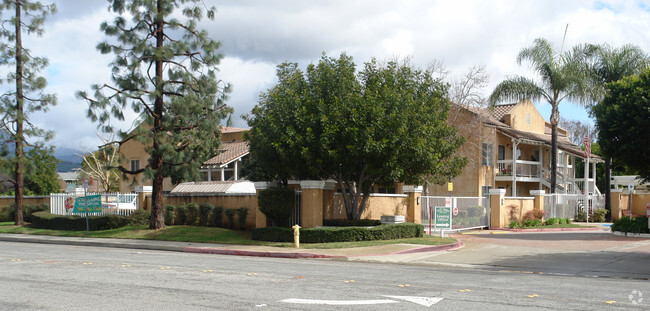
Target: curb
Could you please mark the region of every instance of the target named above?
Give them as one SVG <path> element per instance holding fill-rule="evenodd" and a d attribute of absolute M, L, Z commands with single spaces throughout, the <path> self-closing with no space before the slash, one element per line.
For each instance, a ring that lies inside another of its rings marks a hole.
<path fill-rule="evenodd" d="M 427 252 L 445 251 L 462 248 L 464 245 L 461 240 L 457 242 L 452 244 L 440 245 L 430 246 L 426 246 L 414 249 L 402 251 L 391 253 L 385 255 L 394 255 L 409 254 Z"/>
<path fill-rule="evenodd" d="M 248 256 L 259 257 L 282 258 L 315 258 L 319 259 L 328 258 L 338 258 L 349 257 L 347 256 L 341 256 L 321 254 L 308 253 L 300 252 L 282 252 L 260 251 L 251 251 L 241 250 L 223 249 L 205 248 L 189 247 L 185 247 L 182 252 L 193 253 L 212 254 L 225 255 Z"/>
<path fill-rule="evenodd" d="M 603 229 L 599 228 L 553 228 L 523 229 L 522 229 L 500 228 L 496 230 L 501 230 L 513 232 L 551 232 L 572 231 L 604 231 Z"/>
<path fill-rule="evenodd" d="M 627 233 L 616 231 L 612 231 L 611 233 L 616 236 L 633 237 L 646 238 L 650 238 L 650 234 L 642 233 Z"/>

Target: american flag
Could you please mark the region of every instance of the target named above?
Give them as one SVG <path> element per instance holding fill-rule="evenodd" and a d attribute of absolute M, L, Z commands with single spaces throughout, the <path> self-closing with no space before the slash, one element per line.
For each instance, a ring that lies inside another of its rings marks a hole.
<path fill-rule="evenodd" d="M 587 134 L 584 139 L 584 148 L 585 146 L 584 153 L 586 158 L 589 158 L 591 154 L 591 145 L 589 135 Z"/>

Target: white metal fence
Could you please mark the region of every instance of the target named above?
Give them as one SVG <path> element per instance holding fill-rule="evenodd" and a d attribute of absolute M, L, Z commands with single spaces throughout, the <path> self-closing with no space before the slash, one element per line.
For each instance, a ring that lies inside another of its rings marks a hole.
<path fill-rule="evenodd" d="M 452 228 L 449 230 L 464 230 L 489 227 L 489 217 L 490 211 L 489 202 L 489 198 L 485 197 L 454 197 L 430 196 L 422 196 L 422 211 L 421 215 L 423 225 L 428 228 L 427 232 L 436 231 L 435 222 L 435 206 L 447 206 L 447 199 L 451 199 L 452 212 L 457 208 L 457 215 L 452 215 Z M 431 227 L 428 226 L 431 222 Z"/>
<path fill-rule="evenodd" d="M 605 208 L 605 199 L 604 195 L 591 195 L 587 196 L 587 200 L 585 202 L 585 195 L 579 194 L 548 194 L 544 196 L 544 209 L 546 218 L 553 218 L 555 217 L 575 219 L 578 211 L 584 211 L 588 214 L 592 214 L 595 209 L 601 208 Z"/>
<path fill-rule="evenodd" d="M 111 215 L 119 215 L 128 216 L 134 211 L 138 209 L 137 193 L 128 193 L 124 194 L 120 193 L 88 193 L 85 195 L 101 195 L 102 208 L 102 212 L 89 213 L 90 216 Z M 50 196 L 50 213 L 57 215 L 67 215 L 80 214 L 78 213 L 73 213 L 74 200 L 79 197 L 73 193 L 52 193 Z"/>

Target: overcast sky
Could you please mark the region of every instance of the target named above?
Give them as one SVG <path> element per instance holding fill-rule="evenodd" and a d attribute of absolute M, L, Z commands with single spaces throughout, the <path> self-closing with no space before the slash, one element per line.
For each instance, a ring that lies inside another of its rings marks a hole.
<path fill-rule="evenodd" d="M 583 43 L 608 43 L 615 47 L 631 42 L 650 52 L 650 1 L 506 1 L 385 1 L 381 0 L 363 1 L 352 0 L 334 1 L 285 1 L 205 0 L 206 4 L 218 7 L 215 21 L 206 20 L 201 24 L 213 38 L 222 42 L 225 58 L 220 66 L 220 78 L 232 84 L 229 105 L 235 109 L 234 126 L 247 127 L 240 116 L 249 112 L 256 103 L 260 94 L 275 83 L 275 66 L 284 61 L 298 62 L 303 66 L 318 61 L 322 52 L 335 57 L 345 50 L 359 64 L 375 58 L 411 57 L 413 62 L 423 67 L 435 60 L 442 62 L 450 73 L 450 78 L 462 75 L 472 65 L 485 65 L 490 77 L 489 85 L 484 91 L 487 97 L 494 86 L 508 75 L 518 74 L 532 76 L 525 67 L 517 66 L 515 59 L 520 49 L 532 45 L 534 38 L 543 37 L 560 47 L 566 24 L 569 24 L 565 47 Z M 35 55 L 48 57 L 50 65 L 45 74 L 48 81 L 48 92 L 58 94 L 58 105 L 46 113 L 33 114 L 32 119 L 40 127 L 57 131 L 52 145 L 78 149 L 80 145 L 92 147 L 100 143 L 95 135 L 96 125 L 86 118 L 87 103 L 75 98 L 75 91 L 90 90 L 90 84 L 110 82 L 109 56 L 96 52 L 95 45 L 105 37 L 98 29 L 101 22 L 114 19 L 114 15 L 107 10 L 108 2 L 101 0 L 58 0 L 58 13 L 47 20 L 44 35 L 39 38 L 25 38 L 25 44 Z M 562 102 L 560 109 L 563 118 L 588 121 L 586 109 Z M 550 108 L 546 103 L 536 103 L 543 116 L 548 120 Z M 136 116 L 131 114 L 123 127 L 128 127 Z"/>

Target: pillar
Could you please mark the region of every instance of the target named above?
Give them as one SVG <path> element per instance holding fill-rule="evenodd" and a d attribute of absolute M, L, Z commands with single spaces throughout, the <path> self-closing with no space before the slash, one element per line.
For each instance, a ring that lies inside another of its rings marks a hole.
<path fill-rule="evenodd" d="M 334 195 L 337 183 L 335 182 L 327 181 L 323 190 L 323 219 L 334 219 L 335 212 L 334 209 Z"/>
<path fill-rule="evenodd" d="M 611 192 L 610 196 L 611 208 L 611 217 L 612 221 L 617 220 L 622 218 L 622 207 L 621 205 L 622 189 L 612 189 Z"/>
<path fill-rule="evenodd" d="M 152 193 L 152 186 L 135 186 L 135 191 L 137 194 L 138 205 L 138 209 L 150 210 L 149 209 L 149 208 L 147 200 L 147 195 L 151 195 Z"/>
<path fill-rule="evenodd" d="M 490 229 L 497 228 L 503 228 L 507 227 L 507 211 L 505 211 L 504 202 L 505 195 L 506 191 L 505 189 L 490 189 Z"/>
<path fill-rule="evenodd" d="M 412 222 L 417 224 L 421 224 L 421 199 L 423 187 L 421 186 L 411 186 L 405 185 L 402 189 L 404 193 L 408 195 L 407 200 L 407 221 Z"/>
<path fill-rule="evenodd" d="M 545 191 L 543 190 L 530 190 L 530 195 L 534 197 L 533 209 L 538 210 L 544 211 L 544 197 Z"/>
<path fill-rule="evenodd" d="M 309 180 L 299 182 L 302 190 L 302 227 L 307 228 L 321 226 L 323 225 L 323 194 L 325 186 L 325 181 Z"/>
<path fill-rule="evenodd" d="M 255 226 L 256 228 L 260 228 L 267 227 L 267 219 L 265 214 L 260 211 L 259 206 L 256 201 L 256 205 L 254 209 L 255 211 Z M 276 182 L 254 182 L 254 184 L 256 191 L 256 196 L 258 195 L 260 191 L 276 186 Z"/>

